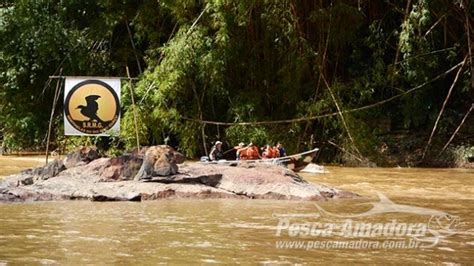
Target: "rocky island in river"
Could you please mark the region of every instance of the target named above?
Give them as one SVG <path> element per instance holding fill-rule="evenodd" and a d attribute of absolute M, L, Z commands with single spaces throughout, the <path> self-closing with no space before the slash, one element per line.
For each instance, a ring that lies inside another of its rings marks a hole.
<path fill-rule="evenodd" d="M 19 174 L 8 176 L 0 181 L 0 202 L 46 201 L 53 200 L 75 200 L 80 199 L 98 201 L 130 201 L 153 200 L 167 198 L 231 198 L 254 199 L 311 200 L 325 200 L 331 198 L 347 198 L 356 197 L 356 194 L 322 185 L 307 182 L 301 177 L 292 171 L 279 166 L 255 164 L 232 166 L 215 164 L 185 163 L 182 155 L 169 146 L 161 145 L 144 148 L 128 154 L 112 158 L 106 157 L 100 158 L 96 149 L 89 147 L 83 147 L 70 154 L 63 160 L 56 160 L 43 167 L 24 170 Z"/>

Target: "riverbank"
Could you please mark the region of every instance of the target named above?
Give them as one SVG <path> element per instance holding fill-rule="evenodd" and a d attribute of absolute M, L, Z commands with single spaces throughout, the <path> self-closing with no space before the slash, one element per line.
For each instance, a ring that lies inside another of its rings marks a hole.
<path fill-rule="evenodd" d="M 446 149 L 442 149 L 450 135 L 437 136 L 437 137 L 426 150 L 429 132 L 422 132 L 394 131 L 394 132 L 377 135 L 374 139 L 366 140 L 363 156 L 359 155 L 352 149 L 353 145 L 349 141 L 343 145 L 339 146 L 329 143 L 321 143 L 321 154 L 319 159 L 327 164 L 340 166 L 359 167 L 413 167 L 436 168 L 459 168 L 474 169 L 474 149 L 473 136 L 466 133 L 457 137 Z"/>

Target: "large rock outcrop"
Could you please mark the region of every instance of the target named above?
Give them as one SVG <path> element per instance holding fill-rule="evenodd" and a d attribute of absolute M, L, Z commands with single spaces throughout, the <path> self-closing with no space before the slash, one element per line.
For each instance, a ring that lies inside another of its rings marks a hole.
<path fill-rule="evenodd" d="M 178 173 L 178 168 L 177 164 L 183 163 L 185 159 L 183 155 L 176 151 L 171 147 L 167 145 L 160 145 L 158 146 L 153 146 L 146 150 L 141 168 L 135 177 L 135 180 L 149 179 L 153 176 L 167 176 L 174 175 Z"/>
<path fill-rule="evenodd" d="M 57 200 L 88 199 L 98 201 L 136 201 L 166 198 L 226 198 L 271 199 L 302 200 L 324 200 L 329 198 L 348 197 L 355 197 L 355 194 L 324 186 L 306 182 L 300 176 L 289 170 L 278 166 L 258 165 L 248 165 L 244 167 L 238 167 L 215 164 L 185 163 L 178 168 L 177 164 L 182 163 L 185 158 L 169 146 L 162 145 L 143 149 L 136 152 L 113 158 L 98 158 L 94 154 L 92 160 L 80 154 L 89 154 L 90 150 L 82 148 L 67 158 L 78 158 L 74 166 L 66 167 L 68 159 L 64 161 L 54 161 L 44 167 L 26 170 L 16 175 L 9 176 L 0 181 L 0 201 L 9 202 L 18 201 Z"/>

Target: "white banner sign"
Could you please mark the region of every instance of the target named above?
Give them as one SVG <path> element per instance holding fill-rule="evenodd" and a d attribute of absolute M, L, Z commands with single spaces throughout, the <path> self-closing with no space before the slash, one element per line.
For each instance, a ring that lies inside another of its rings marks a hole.
<path fill-rule="evenodd" d="M 64 105 L 64 121 L 65 135 L 90 136 L 99 136 L 118 135 L 120 132 L 120 79 L 112 78 L 78 78 L 68 77 L 65 82 Z"/>

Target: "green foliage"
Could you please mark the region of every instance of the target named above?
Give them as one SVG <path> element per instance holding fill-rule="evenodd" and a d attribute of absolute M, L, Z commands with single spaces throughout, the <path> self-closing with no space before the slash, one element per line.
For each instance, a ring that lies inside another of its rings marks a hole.
<path fill-rule="evenodd" d="M 474 146 L 467 146 L 462 145 L 449 149 L 449 151 L 447 151 L 452 153 L 455 159 L 454 160 L 455 164 L 459 167 L 470 162 L 472 162 L 473 159 L 474 161 Z"/>
<path fill-rule="evenodd" d="M 261 147 L 261 146 L 272 143 L 267 132 L 264 127 L 260 126 L 251 127 L 243 126 L 230 126 L 225 130 L 227 140 L 232 144 L 236 144 L 242 142 L 248 144 L 251 142 Z"/>
<path fill-rule="evenodd" d="M 96 52 L 88 51 L 93 40 L 87 38 L 88 29 L 68 28 L 67 15 L 62 6 L 46 1 L 18 1 L 11 7 L 2 10 L 2 26 L 0 30 L 0 62 L 0 86 L 2 113 L 2 120 L 4 139 L 8 148 L 15 149 L 42 144 L 45 139 L 45 135 L 54 92 L 54 81 L 49 87 L 47 80 L 49 75 L 57 74 L 60 67 L 64 69 L 64 73 L 72 74 L 83 68 L 89 70 L 82 73 L 92 73 L 95 68 L 104 68 L 107 55 L 100 50 Z M 82 59 L 72 63 L 72 57 Z"/>
<path fill-rule="evenodd" d="M 337 112 L 336 108 L 325 82 L 331 87 L 341 108 L 347 110 L 379 102 L 425 83 L 461 61 L 467 54 L 467 36 L 464 25 L 465 17 L 473 17 L 473 6 L 445 0 L 414 0 L 407 6 L 406 1 L 377 3 L 342 1 L 325 2 L 281 0 L 233 1 L 224 0 L 104 1 L 35 1 L 18 0 L 11 6 L 0 10 L 0 130 L 4 145 L 13 149 L 32 146 L 41 146 L 44 142 L 54 85 L 45 86 L 48 75 L 57 74 L 60 67 L 65 75 L 100 75 L 123 76 L 125 67 L 129 65 L 133 76 L 139 76 L 139 81 L 133 86 L 138 116 L 138 131 L 141 145 L 166 143 L 177 147 L 189 157 L 201 155 L 217 138 L 231 144 L 251 141 L 260 145 L 282 141 L 292 153 L 313 146 L 310 140 L 337 142 L 350 151 L 356 152 L 339 115 L 298 123 L 258 126 L 220 126 L 199 124 L 196 120 L 210 120 L 236 122 L 281 120 Z M 431 128 L 454 77 L 451 73 L 397 100 L 369 109 L 345 115 L 348 128 L 362 156 L 377 161 L 380 129 L 374 120 L 392 118 L 392 128 L 417 131 Z M 121 136 L 97 139 L 93 142 L 116 151 L 135 147 L 135 123 L 128 84 L 123 84 Z M 442 132 L 448 132 L 460 119 L 471 102 L 470 71 L 464 70 L 439 127 Z M 58 117 L 54 124 L 57 133 L 53 136 L 58 145 L 63 145 Z"/>
<path fill-rule="evenodd" d="M 45 143 L 45 139 L 54 90 L 55 82 L 48 81 L 48 76 L 60 74 L 60 68 L 63 75 L 91 75 L 95 76 L 106 75 L 124 76 L 125 66 L 131 65 L 131 71 L 136 71 L 136 61 L 125 24 L 132 24 L 135 18 L 135 25 L 142 30 L 138 39 L 145 44 L 149 38 L 158 39 L 163 34 L 149 34 L 152 25 L 159 16 L 152 16 L 145 19 L 136 15 L 139 10 L 144 15 L 150 15 L 149 11 L 156 5 L 150 2 L 137 7 L 133 2 L 113 3 L 106 1 L 13 1 L 10 7 L 0 8 L 0 124 L 0 132 L 5 143 L 3 145 L 10 149 L 18 149 L 32 147 L 42 147 Z M 141 56 L 140 49 L 136 49 L 137 56 Z M 146 45 L 142 45 L 141 49 L 146 49 Z M 60 102 L 58 109 L 63 108 Z"/>

